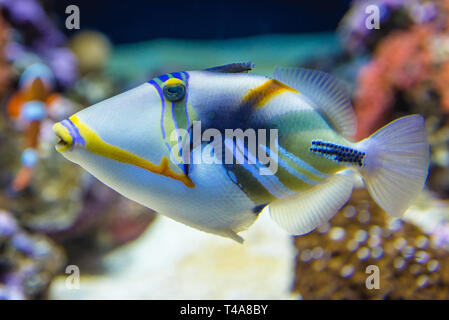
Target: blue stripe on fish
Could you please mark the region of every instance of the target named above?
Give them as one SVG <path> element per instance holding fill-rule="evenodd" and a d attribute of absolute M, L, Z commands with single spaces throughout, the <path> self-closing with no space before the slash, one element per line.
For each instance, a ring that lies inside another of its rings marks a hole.
<path fill-rule="evenodd" d="M 180 72 L 177 72 L 169 74 L 174 78 L 176 78 L 184 81 L 183 76 L 182 78 L 182 73 Z"/>
<path fill-rule="evenodd" d="M 186 126 L 188 129 L 190 126 L 190 122 L 188 110 L 188 104 L 187 106 L 188 101 L 189 87 L 189 79 L 190 77 L 188 73 L 186 72 L 181 72 L 184 74 L 185 78 L 186 95 L 185 96 L 185 105 L 186 121 L 187 125 Z"/>
<path fill-rule="evenodd" d="M 178 149 L 179 150 L 181 151 L 182 148 L 181 143 L 182 142 L 181 139 L 179 132 L 178 122 L 177 122 L 175 114 L 175 102 L 172 102 L 172 119 L 174 123 L 175 128 L 177 137 Z"/>
<path fill-rule="evenodd" d="M 158 79 L 163 82 L 167 81 L 169 78 L 170 77 L 166 74 L 159 76 Z"/>
<path fill-rule="evenodd" d="M 317 176 L 322 178 L 326 178 L 330 176 L 319 171 L 301 159 L 290 153 L 284 149 L 279 145 L 278 146 L 278 151 L 284 156 L 299 166 L 313 174 Z"/>
<path fill-rule="evenodd" d="M 186 117 L 186 122 L 187 134 L 189 134 L 190 128 L 190 122 L 188 110 L 188 101 L 189 95 L 188 97 L 189 89 L 189 74 L 186 72 L 181 72 L 181 73 L 184 77 L 183 81 L 185 82 L 185 86 L 186 90 L 184 101 L 184 105 Z M 181 143 L 180 150 L 179 148 L 181 157 L 183 152 L 182 148 L 182 144 Z"/>
<path fill-rule="evenodd" d="M 295 194 L 289 190 L 284 186 L 280 182 L 278 178 L 274 175 L 270 176 L 264 176 L 260 175 L 258 167 L 254 165 L 248 164 L 241 164 L 242 167 L 254 176 L 255 179 L 271 194 L 277 198 L 285 198 Z M 276 177 L 276 179 L 270 179 L 266 177 Z"/>
<path fill-rule="evenodd" d="M 172 160 L 176 165 L 180 166 L 179 162 L 178 162 L 176 157 L 174 155 L 172 151 L 172 149 L 168 142 L 165 142 L 165 144 L 168 149 Z"/>
<path fill-rule="evenodd" d="M 278 159 L 278 164 L 282 167 L 289 173 L 298 179 L 308 184 L 314 185 L 318 183 L 318 181 L 315 181 L 308 178 L 302 174 L 298 172 L 291 167 L 288 163 L 283 160 L 279 158 Z"/>
<path fill-rule="evenodd" d="M 72 150 L 74 146 L 80 146 L 84 147 L 85 145 L 85 141 L 79 132 L 78 128 L 76 127 L 70 119 L 66 119 L 61 122 L 61 123 L 63 126 L 67 128 L 73 140 L 71 148 Z"/>
<path fill-rule="evenodd" d="M 227 171 L 227 173 L 229 177 L 233 182 L 234 183 L 238 185 L 238 183 L 239 185 L 238 180 L 235 174 L 231 171 Z"/>
<path fill-rule="evenodd" d="M 235 149 L 234 155 L 236 159 L 239 155 L 235 154 L 240 152 L 240 158 L 246 154 L 248 155 L 247 161 L 250 158 L 255 159 L 255 164 L 246 163 L 240 164 L 243 168 L 247 171 L 271 194 L 277 198 L 285 198 L 296 194 L 283 185 L 282 183 L 276 175 L 261 175 L 260 171 L 267 168 L 257 160 L 254 156 L 249 153 L 247 149 L 241 150 L 241 146 L 237 146 L 234 142 L 229 139 L 225 139 L 225 147 L 233 153 Z"/>
<path fill-rule="evenodd" d="M 278 157 L 278 162 L 277 160 L 278 165 L 285 169 L 286 171 L 298 179 L 308 184 L 314 185 L 320 182 L 310 179 L 297 171 L 292 167 L 285 161 Z M 261 143 L 260 147 L 262 147 L 266 153 L 266 155 L 271 154 L 271 150 L 267 147 Z M 274 161 L 276 160 L 272 158 L 273 162 Z"/>
<path fill-rule="evenodd" d="M 186 95 L 184 99 L 184 107 L 186 118 L 186 124 L 185 126 L 186 130 L 190 130 L 190 120 L 188 110 L 188 87 L 189 73 L 182 71 L 184 72 L 176 72 L 162 75 L 157 77 L 152 80 L 148 81 L 148 83 L 154 86 L 158 92 L 161 99 L 161 114 L 160 125 L 162 134 L 162 138 L 165 142 L 166 147 L 168 148 L 172 159 L 174 159 L 173 151 L 168 141 L 166 141 L 168 137 L 164 126 L 164 121 L 169 121 L 165 117 L 166 100 L 165 99 L 162 88 L 165 82 L 171 78 L 175 78 L 185 82 L 186 90 Z M 171 119 L 175 129 L 177 137 L 177 143 L 180 157 L 182 157 L 183 150 L 182 149 L 182 137 L 179 132 L 180 127 L 183 128 L 183 123 L 178 123 L 178 119 L 176 117 L 175 109 L 179 111 L 179 110 L 175 108 L 182 108 L 182 105 L 178 106 L 175 104 L 180 102 L 173 101 L 171 105 Z M 184 172 L 186 169 L 181 162 L 180 164 L 179 161 L 174 161 Z"/>

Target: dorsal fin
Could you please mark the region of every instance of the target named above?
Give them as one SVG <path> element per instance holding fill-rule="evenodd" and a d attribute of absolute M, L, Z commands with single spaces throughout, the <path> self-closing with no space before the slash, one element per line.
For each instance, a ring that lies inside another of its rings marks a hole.
<path fill-rule="evenodd" d="M 329 74 L 314 70 L 299 68 L 280 68 L 276 67 L 273 78 L 297 90 L 306 97 L 314 104 L 313 107 L 317 109 L 330 125 L 338 132 L 346 137 L 352 137 L 356 131 L 356 118 L 352 106 L 350 96 L 342 82 Z"/>
<path fill-rule="evenodd" d="M 205 69 L 203 70 L 206 71 L 214 72 L 231 73 L 241 73 L 251 71 L 254 66 L 254 64 L 250 62 L 242 62 L 238 63 L 233 63 L 225 65 L 218 66 Z"/>

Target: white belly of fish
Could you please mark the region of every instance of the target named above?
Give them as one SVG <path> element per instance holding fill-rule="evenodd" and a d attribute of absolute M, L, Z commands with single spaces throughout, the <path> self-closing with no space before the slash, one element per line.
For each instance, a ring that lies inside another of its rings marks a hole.
<path fill-rule="evenodd" d="M 225 235 L 229 229 L 237 233 L 252 224 L 257 216 L 251 211 L 255 205 L 238 186 L 233 183 L 221 164 L 207 164 L 195 165 L 191 178 L 195 184 L 195 188 L 187 188 L 183 183 L 164 176 L 153 173 L 135 166 L 119 162 L 89 153 L 84 150 L 79 150 L 78 156 L 73 155 L 71 160 L 79 164 L 101 181 L 126 197 L 184 224 L 209 232 Z M 83 161 L 78 162 L 78 158 Z"/>

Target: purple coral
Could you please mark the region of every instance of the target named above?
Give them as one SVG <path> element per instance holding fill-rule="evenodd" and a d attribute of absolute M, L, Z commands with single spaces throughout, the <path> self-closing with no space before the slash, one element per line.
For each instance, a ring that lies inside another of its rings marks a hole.
<path fill-rule="evenodd" d="M 437 4 L 429 2 L 425 3 L 415 0 L 354 0 L 351 9 L 346 15 L 340 24 L 339 31 L 345 45 L 350 52 L 357 52 L 366 51 L 375 39 L 390 30 L 404 27 L 412 23 L 421 24 L 427 23 L 436 19 L 438 12 Z M 380 29 L 370 29 L 366 27 L 366 20 L 371 13 L 366 11 L 368 7 L 373 5 L 379 7 Z M 395 20 L 393 14 L 400 11 L 405 14 Z"/>
<path fill-rule="evenodd" d="M 0 237 L 9 237 L 13 235 L 17 230 L 18 226 L 13 216 L 9 213 L 5 211 L 1 210 L 0 211 Z"/>
<path fill-rule="evenodd" d="M 64 35 L 60 32 L 49 18 L 39 3 L 34 0 L 0 0 L 0 6 L 6 11 L 7 15 L 13 26 L 23 31 L 24 41 L 39 51 L 46 47 L 55 47 L 64 45 L 65 41 Z"/>
<path fill-rule="evenodd" d="M 52 278 L 63 264 L 64 258 L 63 252 L 49 239 L 44 236 L 36 234 L 30 234 L 22 228 L 11 213 L 0 210 L 0 243 L 2 250 L 0 257 L 0 300 L 17 300 L 34 298 L 39 297 L 44 293 Z"/>
<path fill-rule="evenodd" d="M 34 251 L 34 244 L 33 240 L 24 233 L 19 233 L 15 235 L 14 235 L 12 239 L 12 246 L 17 250 L 23 252 L 23 253 L 28 255 L 32 255 Z"/>
<path fill-rule="evenodd" d="M 77 67 L 77 61 L 74 55 L 69 49 L 65 48 L 66 38 L 57 28 L 53 22 L 47 15 L 37 0 L 0 0 L 0 6 L 11 25 L 20 32 L 21 38 L 10 44 L 6 50 L 8 57 L 13 61 L 17 61 L 23 59 L 28 59 L 32 53 L 37 54 L 52 70 L 59 84 L 63 87 L 67 87 L 74 83 L 78 76 Z"/>
<path fill-rule="evenodd" d="M 442 248 L 449 247 L 449 224 L 439 224 L 432 233 L 433 242 L 436 247 Z"/>

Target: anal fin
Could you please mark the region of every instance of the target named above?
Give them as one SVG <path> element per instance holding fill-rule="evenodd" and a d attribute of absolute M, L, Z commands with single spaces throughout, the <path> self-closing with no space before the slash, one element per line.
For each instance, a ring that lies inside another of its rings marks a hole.
<path fill-rule="evenodd" d="M 310 232 L 321 225 L 329 221 L 343 206 L 349 199 L 352 193 L 353 187 L 353 182 L 351 178 L 347 176 L 337 174 L 321 183 L 302 193 L 286 199 L 278 200 L 270 204 L 269 208 L 272 219 L 279 225 L 289 233 L 293 235 L 302 235 Z"/>

